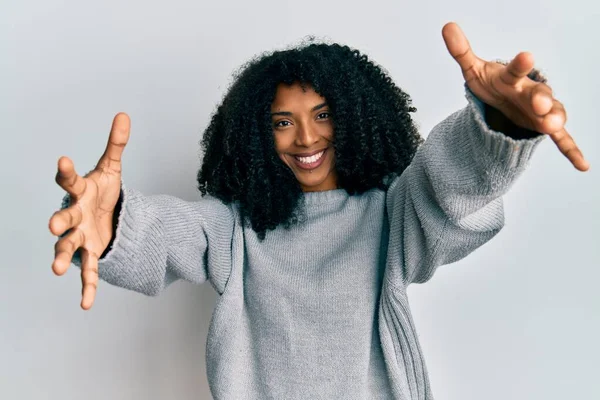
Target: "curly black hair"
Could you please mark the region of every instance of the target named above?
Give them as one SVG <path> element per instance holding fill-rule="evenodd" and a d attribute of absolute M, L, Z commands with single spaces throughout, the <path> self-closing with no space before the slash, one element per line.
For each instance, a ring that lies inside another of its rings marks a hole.
<path fill-rule="evenodd" d="M 416 111 L 409 96 L 396 85 L 384 70 L 359 51 L 343 45 L 312 42 L 290 49 L 265 53 L 251 60 L 241 68 L 213 115 L 201 141 L 203 152 L 202 165 L 197 175 L 198 187 L 203 196 L 209 194 L 227 203 L 238 202 L 242 222 L 255 231 L 260 240 L 264 240 L 267 230 L 274 230 L 280 224 L 287 228 L 301 220 L 303 205 L 302 189 L 294 174 L 276 154 L 270 108 L 279 84 L 301 83 L 304 87 L 309 85 L 328 102 L 332 116 L 334 132 L 335 163 L 339 187 L 351 194 L 362 193 L 373 188 L 387 189 L 390 177 L 401 174 L 410 163 L 418 147 L 424 142 L 409 113 Z"/>

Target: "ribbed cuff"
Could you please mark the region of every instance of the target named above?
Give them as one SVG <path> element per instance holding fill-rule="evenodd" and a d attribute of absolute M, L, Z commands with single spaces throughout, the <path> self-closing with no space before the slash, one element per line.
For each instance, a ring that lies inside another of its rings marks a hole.
<path fill-rule="evenodd" d="M 465 83 L 466 97 L 469 104 L 468 108 L 476 122 L 479 129 L 475 129 L 470 132 L 474 141 L 481 146 L 486 154 L 490 155 L 492 159 L 501 163 L 510 169 L 522 169 L 528 164 L 536 147 L 547 137 L 543 134 L 529 139 L 520 139 L 516 140 L 500 132 L 495 131 L 491 129 L 485 120 L 485 106 L 483 102 L 475 96 Z"/>
<path fill-rule="evenodd" d="M 121 182 L 121 191 L 120 196 L 121 202 L 120 207 L 120 211 L 118 216 L 113 239 L 112 244 L 109 244 L 110 250 L 104 254 L 102 258 L 99 259 L 99 269 L 102 264 L 111 262 L 115 258 L 114 254 L 119 252 L 128 251 L 123 244 L 127 242 L 129 238 L 134 239 L 134 233 L 131 227 L 132 223 L 126 223 L 133 220 L 133 211 L 135 207 L 130 204 L 130 199 L 131 197 L 129 191 L 123 182 Z"/>

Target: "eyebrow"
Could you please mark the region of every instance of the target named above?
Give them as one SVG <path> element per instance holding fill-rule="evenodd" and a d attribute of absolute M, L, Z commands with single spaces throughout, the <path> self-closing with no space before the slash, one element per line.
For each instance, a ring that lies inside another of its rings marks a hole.
<path fill-rule="evenodd" d="M 311 112 L 313 112 L 327 106 L 327 102 L 324 102 L 315 106 L 311 109 Z M 291 116 L 292 114 L 291 112 L 285 111 L 280 111 L 282 112 L 277 112 L 271 113 L 271 116 L 280 115 L 287 116 Z"/>

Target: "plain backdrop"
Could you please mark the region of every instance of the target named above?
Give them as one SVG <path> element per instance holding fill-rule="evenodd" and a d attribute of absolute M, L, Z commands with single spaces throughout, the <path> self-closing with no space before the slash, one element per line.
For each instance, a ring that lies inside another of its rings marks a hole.
<path fill-rule="evenodd" d="M 59 156 L 69 155 L 81 175 L 93 167 L 104 150 L 113 115 L 125 110 L 132 119 L 131 139 L 124 153 L 123 180 L 145 194 L 167 193 L 189 200 L 201 198 L 195 187 L 201 135 L 237 69 L 254 55 L 299 43 L 310 35 L 358 48 L 387 69 L 397 84 L 411 95 L 418 110 L 415 116 L 424 137 L 437 122 L 466 105 L 461 72 L 446 50 L 440 31 L 446 22 L 457 21 L 466 34 L 476 54 L 485 59 L 510 59 L 521 51 L 530 51 L 569 114 L 567 126 L 592 165 L 588 173 L 577 172 L 548 139 L 539 146 L 527 170 L 505 196 L 506 226 L 497 237 L 460 262 L 440 268 L 429 283 L 409 287 L 409 296 L 436 400 L 600 399 L 600 298 L 597 287 L 600 276 L 600 203 L 597 70 L 600 62 L 600 3 L 589 0 L 408 2 L 404 1 L 160 1 L 0 1 L 0 113 L 2 190 L 0 304 L 0 399 L 210 399 L 205 372 L 205 339 L 217 293 L 210 287 L 177 282 L 156 299 L 101 283 L 92 311 L 80 310 L 80 271 L 75 267 L 59 278 L 50 271 L 56 239 L 48 230 L 48 220 L 59 207 L 63 192 L 54 181 Z"/>

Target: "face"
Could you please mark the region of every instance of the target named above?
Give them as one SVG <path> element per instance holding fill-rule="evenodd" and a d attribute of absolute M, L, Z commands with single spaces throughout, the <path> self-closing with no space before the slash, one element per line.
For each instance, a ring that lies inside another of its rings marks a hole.
<path fill-rule="evenodd" d="M 318 94 L 309 86 L 303 87 L 299 84 L 288 85 L 280 84 L 277 89 L 275 98 L 271 106 L 272 124 L 276 151 L 281 160 L 291 169 L 302 188 L 303 192 L 332 190 L 337 188 L 337 177 L 334 167 L 335 155 L 333 145 L 333 124 L 329 109 L 325 99 Z"/>

